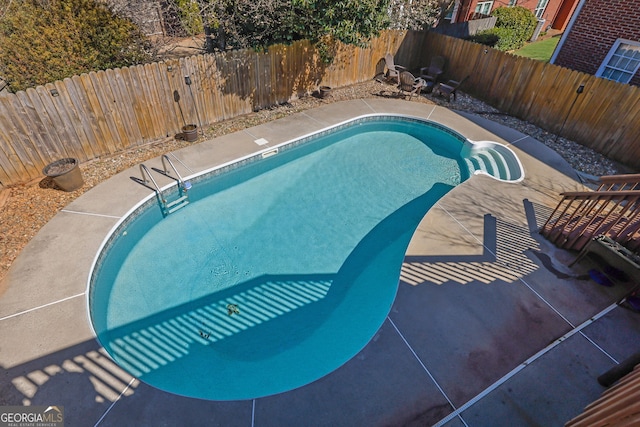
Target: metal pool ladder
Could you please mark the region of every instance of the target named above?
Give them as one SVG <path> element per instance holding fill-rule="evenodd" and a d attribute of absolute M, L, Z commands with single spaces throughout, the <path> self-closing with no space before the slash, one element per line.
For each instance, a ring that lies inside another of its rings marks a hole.
<path fill-rule="evenodd" d="M 163 192 L 153 177 L 149 169 L 146 165 L 140 163 L 140 170 L 142 178 L 135 177 L 131 177 L 131 179 L 155 191 L 161 206 L 164 217 L 184 207 L 189 204 L 188 190 L 191 188 L 191 183 L 183 179 L 167 155 L 162 155 L 161 160 L 162 160 L 163 170 L 153 167 L 150 169 L 172 179 L 176 180 L 178 189 L 178 197 L 170 202 L 165 195 L 166 190 Z M 175 176 L 170 173 L 172 172 L 168 169 L 167 164 L 171 167 Z"/>

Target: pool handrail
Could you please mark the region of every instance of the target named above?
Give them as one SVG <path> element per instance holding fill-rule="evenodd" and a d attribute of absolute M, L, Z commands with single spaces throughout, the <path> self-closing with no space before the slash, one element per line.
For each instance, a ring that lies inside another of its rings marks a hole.
<path fill-rule="evenodd" d="M 165 176 L 176 180 L 181 188 L 181 190 L 186 192 L 189 188 L 189 187 L 182 177 L 173 163 L 167 155 L 163 154 L 161 157 L 163 168 L 163 170 L 157 169 L 159 168 L 152 167 L 153 170 Z M 167 161 L 171 167 L 176 175 L 174 178 L 171 174 L 168 170 L 167 165 Z"/>
<path fill-rule="evenodd" d="M 146 165 L 140 164 L 139 166 L 142 177 L 141 179 L 137 177 L 131 177 L 131 179 L 150 189 L 154 190 L 159 198 L 160 198 L 162 202 L 166 202 L 162 197 L 162 193 L 157 183 L 151 174 L 149 170 Z M 149 181 L 153 182 L 153 187 L 148 185 Z M 149 179 L 144 178 L 146 174 Z"/>

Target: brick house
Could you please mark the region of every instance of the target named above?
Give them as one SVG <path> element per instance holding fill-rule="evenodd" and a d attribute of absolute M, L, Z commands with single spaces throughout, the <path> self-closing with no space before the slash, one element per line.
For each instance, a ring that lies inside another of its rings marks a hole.
<path fill-rule="evenodd" d="M 572 14 L 579 0 L 492 0 L 488 1 L 480 0 L 456 0 L 453 8 L 451 9 L 447 18 L 452 23 L 468 21 L 489 15 L 491 11 L 499 7 L 517 6 L 521 6 L 530 10 L 541 20 L 545 21 L 544 28 L 563 31 L 567 25 Z"/>
<path fill-rule="evenodd" d="M 628 83 L 640 87 L 640 0 L 580 0 L 576 11 L 560 41 L 550 61 L 554 64 L 623 83 Z"/>

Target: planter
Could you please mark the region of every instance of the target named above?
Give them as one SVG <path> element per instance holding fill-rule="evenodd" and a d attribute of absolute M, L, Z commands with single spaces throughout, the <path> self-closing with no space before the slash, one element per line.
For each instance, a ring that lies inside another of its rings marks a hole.
<path fill-rule="evenodd" d="M 48 177 L 52 178 L 57 187 L 64 191 L 71 192 L 81 187 L 84 183 L 77 159 L 71 158 L 65 158 L 53 162 L 47 165 L 43 170 L 43 174 Z"/>
<path fill-rule="evenodd" d="M 319 94 L 320 98 L 324 98 L 323 99 L 329 96 L 330 96 L 331 90 L 332 90 L 331 87 L 327 86 L 320 86 L 319 89 Z"/>
<path fill-rule="evenodd" d="M 193 124 L 189 124 L 182 127 L 182 135 L 183 139 L 187 141 L 192 142 L 196 141 L 198 138 L 198 134 L 197 125 Z"/>

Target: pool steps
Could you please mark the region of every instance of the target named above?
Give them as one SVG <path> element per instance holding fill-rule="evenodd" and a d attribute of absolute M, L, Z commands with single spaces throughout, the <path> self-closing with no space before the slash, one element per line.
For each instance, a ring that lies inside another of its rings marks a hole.
<path fill-rule="evenodd" d="M 473 143 L 465 149 L 466 153 L 463 157 L 471 174 L 478 173 L 486 174 L 499 180 L 510 181 L 518 180 L 522 178 L 521 166 L 513 164 L 518 162 L 510 152 L 503 153 L 498 150 L 507 149 L 496 144 L 487 144 L 485 141 L 477 144 Z"/>
<path fill-rule="evenodd" d="M 489 150 L 483 150 L 473 154 L 472 157 L 465 159 L 471 172 L 476 171 L 483 172 L 494 177 L 505 180 L 510 180 L 510 174 L 508 169 L 504 167 L 504 158 L 497 152 Z"/>
<path fill-rule="evenodd" d="M 165 203 L 165 209 L 167 210 L 167 214 L 170 214 L 184 207 L 188 204 L 189 204 L 188 196 L 186 194 L 171 202 L 167 203 Z"/>
<path fill-rule="evenodd" d="M 153 171 L 172 179 L 176 180 L 176 184 L 178 189 L 178 198 L 172 201 L 168 201 L 165 194 L 167 189 L 161 189 L 153 177 L 149 169 L 143 164 L 140 165 L 140 169 L 142 178 L 134 177 L 130 178 L 140 184 L 155 191 L 159 202 L 162 208 L 163 214 L 165 216 L 177 211 L 189 204 L 188 190 L 192 187 L 190 181 L 184 181 L 172 162 L 166 154 L 161 156 L 163 168 L 162 170 L 154 167 L 151 168 Z M 167 163 L 171 168 L 176 176 L 172 175 L 168 168 Z M 150 181 L 153 185 L 153 187 L 149 185 Z"/>

